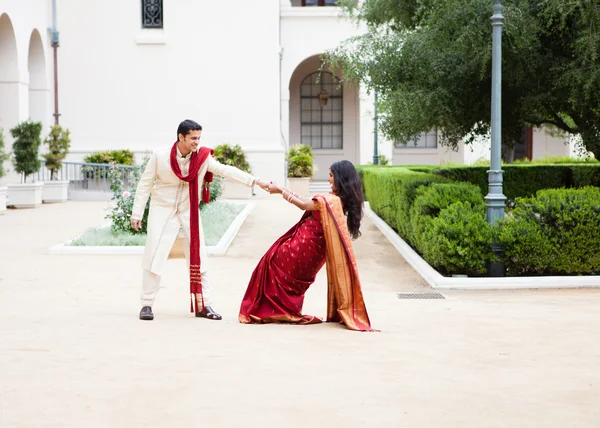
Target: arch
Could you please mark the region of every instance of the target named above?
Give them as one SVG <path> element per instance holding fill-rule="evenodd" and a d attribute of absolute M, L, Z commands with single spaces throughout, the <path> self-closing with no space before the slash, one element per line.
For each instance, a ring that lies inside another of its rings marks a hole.
<path fill-rule="evenodd" d="M 34 29 L 30 38 L 28 60 L 29 82 L 29 115 L 32 120 L 41 122 L 46 124 L 47 120 L 49 95 L 49 88 L 47 78 L 46 60 L 43 43 L 38 29 Z"/>
<path fill-rule="evenodd" d="M 11 145 L 12 140 L 8 131 L 18 123 L 19 117 L 19 93 L 18 82 L 19 78 L 17 45 L 16 41 L 15 34 L 11 20 L 8 15 L 5 13 L 0 16 L 0 128 L 4 128 L 4 135 L 9 146 Z M 7 151 L 11 148 L 7 147 Z"/>
<path fill-rule="evenodd" d="M 300 142 L 315 149 L 343 149 L 343 87 L 331 72 L 325 71 L 321 72 L 315 71 L 304 78 L 300 85 Z"/>
<path fill-rule="evenodd" d="M 313 180 L 327 180 L 329 165 L 336 160 L 347 159 L 354 163 L 359 159 L 360 139 L 360 110 L 359 89 L 351 86 L 339 87 L 338 83 L 341 73 L 326 66 L 321 71 L 321 54 L 314 54 L 299 62 L 291 74 L 289 81 L 289 100 L 286 135 L 289 145 L 304 143 L 313 147 L 313 154 L 317 169 Z M 316 77 L 320 75 L 324 79 L 330 78 L 331 82 L 328 86 L 327 92 L 335 97 L 330 100 L 332 104 L 326 109 L 319 108 L 319 97 L 312 94 L 313 90 L 321 91 L 321 81 L 317 82 Z M 303 83 L 308 84 L 309 80 L 314 87 L 310 87 L 311 95 L 304 98 L 302 93 Z M 313 113 L 318 123 L 308 123 L 308 114 L 312 115 L 309 121 L 313 121 Z M 336 102 L 336 118 L 333 117 L 333 102 Z M 313 140 L 313 132 L 318 133 L 317 144 Z M 310 104 L 316 108 L 304 109 L 302 104 L 306 107 Z M 306 136 L 310 127 L 310 139 Z M 336 125 L 338 129 L 334 131 Z"/>

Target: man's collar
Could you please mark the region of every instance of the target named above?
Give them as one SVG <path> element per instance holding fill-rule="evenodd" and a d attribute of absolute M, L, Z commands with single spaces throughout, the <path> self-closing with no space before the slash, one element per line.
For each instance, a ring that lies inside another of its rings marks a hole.
<path fill-rule="evenodd" d="M 177 147 L 177 156 L 179 157 L 183 157 L 186 159 L 189 159 L 191 156 L 193 152 L 188 153 L 188 155 L 184 157 L 181 152 L 179 149 L 178 145 Z"/>

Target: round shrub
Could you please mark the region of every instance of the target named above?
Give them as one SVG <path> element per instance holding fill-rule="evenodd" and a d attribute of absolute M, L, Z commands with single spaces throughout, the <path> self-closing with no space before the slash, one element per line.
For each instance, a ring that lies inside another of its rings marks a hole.
<path fill-rule="evenodd" d="M 485 219 L 483 207 L 479 205 L 473 206 L 468 202 L 456 202 L 441 211 L 437 217 L 432 219 L 423 234 L 423 255 L 425 260 L 442 273 L 453 274 L 482 275 L 486 272 L 487 263 L 493 260 L 492 245 L 493 238 L 492 229 Z"/>
<path fill-rule="evenodd" d="M 410 216 L 414 244 L 418 251 L 423 252 L 423 234 L 426 229 L 432 220 L 438 216 L 441 211 L 457 201 L 466 202 L 470 203 L 474 209 L 483 210 L 484 204 L 484 200 L 479 187 L 469 183 L 458 182 L 454 183 L 434 183 L 426 187 L 424 186 L 417 189 L 416 193 L 417 195 L 411 209 Z"/>

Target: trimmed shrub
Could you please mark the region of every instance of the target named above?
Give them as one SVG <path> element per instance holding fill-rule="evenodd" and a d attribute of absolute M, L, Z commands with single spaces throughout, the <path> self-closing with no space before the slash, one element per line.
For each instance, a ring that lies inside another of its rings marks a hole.
<path fill-rule="evenodd" d="M 467 202 L 476 210 L 480 211 L 484 211 L 484 200 L 479 187 L 469 183 L 434 183 L 427 187 L 423 186 L 417 189 L 417 196 L 412 207 L 410 215 L 413 234 L 414 243 L 417 250 L 423 253 L 423 235 L 433 219 L 437 217 L 441 211 L 458 201 Z"/>
<path fill-rule="evenodd" d="M 472 276 L 485 274 L 488 262 L 494 259 L 492 249 L 493 236 L 491 226 L 485 221 L 485 211 L 481 205 L 473 206 L 468 202 L 456 202 L 440 212 L 438 217 L 433 218 L 423 234 L 423 256 L 425 260 L 443 274 L 464 274 Z"/>
<path fill-rule="evenodd" d="M 579 188 L 587 186 L 593 186 L 600 187 L 600 164 L 583 164 L 581 165 L 574 165 L 571 167 L 572 171 L 572 187 Z"/>
<path fill-rule="evenodd" d="M 398 232 L 400 236 L 410 244 L 414 244 L 410 215 L 411 209 L 417 194 L 417 189 L 422 186 L 427 186 L 433 183 L 446 181 L 444 178 L 430 174 L 411 171 L 405 168 L 393 167 L 373 167 L 364 169 L 362 173 L 365 190 L 365 196 L 374 211 L 387 223 Z"/>
<path fill-rule="evenodd" d="M 592 186 L 579 189 L 549 189 L 538 192 L 537 197 L 518 199 L 512 215 L 501 223 L 497 233 L 499 243 L 502 245 L 505 256 L 505 263 L 510 275 L 565 275 L 596 274 L 600 273 L 600 202 L 600 189 Z"/>
<path fill-rule="evenodd" d="M 41 122 L 24 121 L 19 124 L 10 130 L 11 135 L 15 140 L 13 144 L 13 162 L 16 172 L 21 174 L 23 182 L 26 182 L 27 177 L 33 174 L 39 170 L 41 166 L 39 158 L 39 151 L 41 143 L 41 134 L 43 126 Z"/>

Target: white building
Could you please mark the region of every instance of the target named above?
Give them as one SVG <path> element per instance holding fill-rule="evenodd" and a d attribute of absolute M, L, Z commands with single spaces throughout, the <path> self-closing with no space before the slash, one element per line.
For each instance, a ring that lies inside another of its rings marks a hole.
<path fill-rule="evenodd" d="M 72 142 L 70 160 L 80 160 L 88 153 L 100 150 L 127 148 L 139 154 L 175 142 L 177 123 L 186 118 L 197 120 L 204 127 L 203 144 L 212 147 L 222 143 L 240 144 L 248 155 L 254 173 L 264 178 L 285 182 L 285 152 L 291 144 L 304 143 L 312 146 L 318 168 L 314 180 L 325 180 L 332 161 L 347 159 L 357 164 L 371 162 L 373 154 L 373 99 L 359 88 L 335 84 L 335 71 L 316 81 L 321 54 L 362 30 L 343 16 L 332 0 L 240 0 L 218 1 L 188 0 L 105 0 L 101 2 L 74 0 L 56 0 L 60 46 L 58 50 L 58 85 L 60 124 L 71 130 Z M 49 29 L 52 23 L 52 0 L 1 0 L 0 5 L 0 120 L 9 148 L 12 142 L 8 129 L 24 119 L 42 120 L 46 129 L 54 122 L 53 57 Z M 452 153 L 439 146 L 435 134 L 421 140 L 416 147 L 396 148 L 384 141 L 379 150 L 396 164 L 470 162 L 464 150 Z M 327 91 L 327 104 L 322 96 Z"/>

